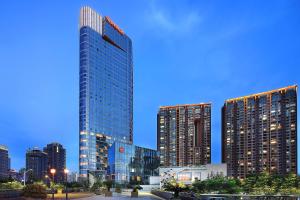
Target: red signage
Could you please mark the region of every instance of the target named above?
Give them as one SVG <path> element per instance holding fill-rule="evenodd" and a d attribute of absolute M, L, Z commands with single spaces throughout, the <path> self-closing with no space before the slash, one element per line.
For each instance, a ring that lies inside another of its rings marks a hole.
<path fill-rule="evenodd" d="M 108 16 L 105 16 L 106 21 L 115 29 L 121 34 L 124 35 L 124 31 L 119 28 Z"/>
<path fill-rule="evenodd" d="M 120 147 L 119 150 L 120 153 L 124 153 L 124 147 Z"/>

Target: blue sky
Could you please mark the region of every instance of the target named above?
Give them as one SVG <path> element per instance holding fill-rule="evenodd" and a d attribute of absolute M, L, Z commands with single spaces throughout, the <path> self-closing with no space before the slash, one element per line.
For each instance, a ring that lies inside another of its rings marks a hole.
<path fill-rule="evenodd" d="M 55 141 L 62 143 L 67 148 L 67 166 L 72 170 L 78 171 L 78 75 L 79 71 L 78 32 L 79 8 L 84 5 L 89 5 L 102 14 L 110 16 L 133 40 L 134 64 L 134 142 L 139 145 L 156 148 L 156 116 L 159 106 L 189 103 L 212 102 L 212 161 L 219 164 L 221 156 L 221 107 L 226 99 L 300 83 L 300 2 L 296 0 L 277 0 L 214 1 L 134 0 L 130 1 L 116 0 L 64 1 L 54 0 L 42 1 L 34 0 L 20 1 L 1 1 L 0 24 L 0 88 L 1 92 L 0 105 L 0 143 L 8 146 L 12 161 L 12 167 L 18 169 L 25 165 L 25 153 L 27 148 L 36 146 L 43 147 L 48 143 Z"/>

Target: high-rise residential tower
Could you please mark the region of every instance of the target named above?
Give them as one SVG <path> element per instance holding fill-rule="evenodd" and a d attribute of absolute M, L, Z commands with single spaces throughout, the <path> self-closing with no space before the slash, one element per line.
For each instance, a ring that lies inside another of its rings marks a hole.
<path fill-rule="evenodd" d="M 80 139 L 79 162 L 80 177 L 88 177 L 88 174 L 101 175 L 106 172 L 107 164 L 107 153 L 108 145 L 110 145 L 115 141 L 119 141 L 132 143 L 133 133 L 133 70 L 132 43 L 130 38 L 107 16 L 103 17 L 89 7 L 82 7 L 80 11 L 80 75 L 79 116 Z"/>
<path fill-rule="evenodd" d="M 48 160 L 47 153 L 46 153 L 42 151 L 37 148 L 33 148 L 35 149 L 31 149 L 27 150 L 26 155 L 26 170 L 31 170 L 32 178 L 37 181 L 38 180 L 42 180 L 46 177 L 45 176 L 47 173 Z"/>
<path fill-rule="evenodd" d="M 160 107 L 157 117 L 157 142 L 158 150 L 160 153 L 160 165 L 165 167 L 170 166 L 196 166 L 211 163 L 211 103 L 201 103 L 199 104 L 191 104 L 171 106 L 164 106 Z"/>
<path fill-rule="evenodd" d="M 48 176 L 52 178 L 52 174 L 50 172 L 51 169 L 55 169 L 56 171 L 54 178 L 54 182 L 57 183 L 64 183 L 66 179 L 66 174 L 64 174 L 64 170 L 66 169 L 66 151 L 61 144 L 57 143 L 50 143 L 52 144 L 48 144 L 44 149 L 44 152 L 47 153 L 48 161 Z"/>
<path fill-rule="evenodd" d="M 283 175 L 289 173 L 297 173 L 297 86 L 290 86 L 284 88 L 237 98 L 226 100 L 222 110 L 222 162 L 227 163 L 228 171 L 228 176 L 244 179 L 247 175 L 254 173 L 265 172 L 279 174 Z"/>
<path fill-rule="evenodd" d="M 8 148 L 6 146 L 2 145 L 0 145 L 0 180 L 3 180 L 8 178 L 9 176 L 10 164 L 10 160 L 8 152 Z"/>

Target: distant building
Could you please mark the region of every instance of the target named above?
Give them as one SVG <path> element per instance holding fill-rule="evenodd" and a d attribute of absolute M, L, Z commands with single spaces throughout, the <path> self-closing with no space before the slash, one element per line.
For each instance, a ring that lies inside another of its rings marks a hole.
<path fill-rule="evenodd" d="M 172 166 L 190 166 L 203 165 L 211 162 L 211 103 L 201 103 L 199 104 L 190 104 L 171 106 L 164 106 L 160 107 L 157 117 L 157 142 L 158 150 L 160 153 L 160 165 L 165 167 Z"/>
<path fill-rule="evenodd" d="M 139 182 L 143 184 L 149 184 L 149 177 L 158 175 L 159 157 L 157 151 L 150 149 L 137 146 L 130 144 L 120 142 L 116 142 L 108 149 L 108 164 L 109 162 L 108 173 L 109 177 L 116 182 L 120 183 Z"/>
<path fill-rule="evenodd" d="M 0 145 L 0 180 L 7 179 L 9 176 L 10 164 L 10 160 L 8 152 L 8 148 L 6 146 L 2 145 Z"/>
<path fill-rule="evenodd" d="M 204 165 L 189 167 L 160 167 L 159 170 L 160 180 L 161 184 L 171 179 L 171 178 L 175 178 L 176 180 L 188 185 L 192 184 L 195 180 L 204 180 L 217 176 L 222 176 L 226 177 L 227 175 L 227 165 L 225 164 L 206 164 L 208 165 Z"/>
<path fill-rule="evenodd" d="M 223 163 L 227 163 L 228 169 L 228 176 L 236 177 L 242 179 L 251 174 L 256 174 L 260 172 L 266 172 L 284 175 L 288 173 L 292 173 L 297 174 L 297 85 L 283 88 L 247 96 L 236 98 L 226 100 L 222 110 L 222 159 Z"/>
<path fill-rule="evenodd" d="M 48 165 L 47 163 L 48 171 L 48 176 L 52 178 L 52 174 L 50 173 L 50 169 L 55 169 L 56 171 L 55 175 L 54 176 L 54 181 L 57 183 L 61 183 L 65 182 L 66 178 L 64 171 L 66 168 L 66 151 L 61 144 L 57 143 L 50 143 L 52 144 L 48 144 L 44 149 L 44 152 L 47 153 L 48 159 Z"/>
<path fill-rule="evenodd" d="M 9 173 L 9 177 L 13 179 L 14 180 L 21 182 L 23 181 L 23 175 L 25 175 L 13 169 L 10 169 Z"/>
<path fill-rule="evenodd" d="M 78 173 L 74 172 L 72 172 L 68 174 L 68 179 L 66 180 L 70 183 L 71 182 L 78 182 Z"/>
<path fill-rule="evenodd" d="M 104 175 L 107 168 L 107 146 L 104 142 L 111 144 L 115 141 L 120 141 L 132 143 L 133 135 L 133 67 L 132 44 L 131 40 L 109 17 L 101 15 L 89 7 L 83 6 L 80 11 L 79 35 L 80 47 L 80 66 L 79 111 L 79 173 L 82 178 L 86 178 L 90 175 L 98 178 Z M 102 155 L 98 156 L 99 152 Z"/>
<path fill-rule="evenodd" d="M 37 148 L 33 148 L 35 149 L 31 149 L 27 150 L 26 155 L 26 170 L 30 170 L 32 171 L 28 174 L 31 174 L 33 179 L 36 180 L 43 180 L 46 174 L 47 174 L 48 164 L 48 160 L 47 153 L 46 153 L 42 151 Z"/>

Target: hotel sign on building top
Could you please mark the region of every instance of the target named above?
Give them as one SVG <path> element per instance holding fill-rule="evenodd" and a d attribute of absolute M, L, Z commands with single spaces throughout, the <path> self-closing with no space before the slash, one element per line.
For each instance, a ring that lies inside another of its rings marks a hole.
<path fill-rule="evenodd" d="M 124 35 L 124 31 L 117 26 L 108 16 L 105 16 L 105 20 L 115 29 L 121 34 Z"/>

